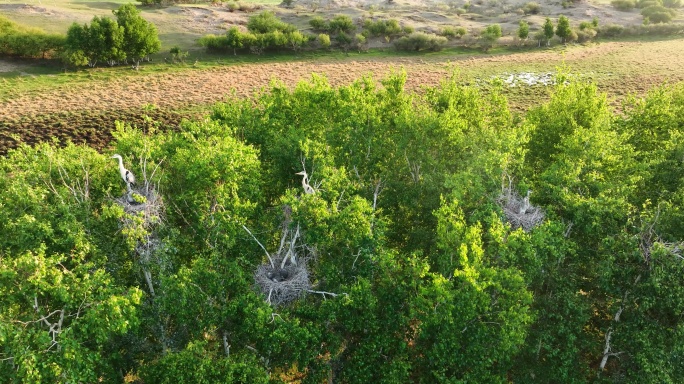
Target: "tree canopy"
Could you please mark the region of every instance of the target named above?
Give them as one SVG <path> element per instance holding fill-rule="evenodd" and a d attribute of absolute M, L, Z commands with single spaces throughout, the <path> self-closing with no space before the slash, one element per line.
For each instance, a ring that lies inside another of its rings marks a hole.
<path fill-rule="evenodd" d="M 643 98 L 631 98 L 617 115 L 595 85 L 558 73 L 550 100 L 519 116 L 510 111 L 500 83 L 494 82 L 486 92 L 453 76 L 419 94 L 406 92 L 404 73 L 394 73 L 379 82 L 369 76 L 337 89 L 317 75 L 291 89 L 278 82 L 250 99 L 230 98 L 216 105 L 207 119 L 183 122 L 181 129 L 144 131 L 120 122 L 114 131 L 115 141 L 106 155 L 79 144 L 23 146 L 0 158 L 0 234 L 0 281 L 0 381 L 5 382 L 320 382 L 358 383 L 381 382 L 453 383 L 460 382 L 677 383 L 683 380 L 684 249 L 681 207 L 684 203 L 684 85 L 659 86 Z M 122 182 L 113 154 L 118 153 L 139 182 L 133 189 Z M 274 300 L 285 292 L 294 294 L 287 300 Z M 302 189 L 304 171 L 311 190 Z"/>

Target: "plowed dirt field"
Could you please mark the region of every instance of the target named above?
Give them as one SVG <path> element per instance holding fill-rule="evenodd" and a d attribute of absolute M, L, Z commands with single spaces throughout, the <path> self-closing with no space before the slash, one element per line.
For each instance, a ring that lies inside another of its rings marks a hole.
<path fill-rule="evenodd" d="M 577 46 L 563 50 L 546 50 L 500 55 L 474 56 L 441 54 L 437 55 L 359 59 L 359 57 L 280 63 L 257 63 L 214 67 L 209 69 L 189 68 L 185 71 L 141 76 L 121 77 L 114 80 L 88 82 L 74 86 L 66 86 L 29 94 L 20 94 L 0 103 L 0 154 L 17 145 L 16 138 L 28 142 L 42 141 L 54 137 L 80 142 L 87 142 L 96 147 L 106 146 L 115 119 L 129 119 L 135 122 L 143 112 L 141 107 L 152 104 L 157 107 L 156 117 L 171 127 L 188 114 L 173 111 L 194 109 L 198 106 L 206 106 L 224 99 L 233 92 L 240 96 L 248 97 L 275 79 L 283 82 L 289 86 L 310 78 L 312 73 L 325 75 L 333 86 L 348 84 L 368 73 L 380 80 L 392 71 L 403 70 L 408 74 L 407 89 L 419 91 L 422 86 L 435 86 L 456 68 L 466 81 L 486 80 L 495 76 L 503 77 L 512 73 L 549 73 L 563 63 L 574 73 L 596 82 L 615 104 L 626 95 L 631 93 L 642 94 L 651 88 L 663 83 L 684 81 L 684 39 L 671 39 L 665 41 L 600 43 L 585 47 Z M 508 93 L 513 106 L 520 111 L 537 104 L 549 93 L 544 86 L 513 86 Z"/>

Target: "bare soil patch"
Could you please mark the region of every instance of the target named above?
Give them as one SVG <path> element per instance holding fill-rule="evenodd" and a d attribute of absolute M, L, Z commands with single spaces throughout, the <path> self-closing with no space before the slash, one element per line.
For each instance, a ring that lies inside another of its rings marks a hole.
<path fill-rule="evenodd" d="M 454 71 L 458 71 L 466 82 L 477 84 L 503 74 L 555 72 L 556 68 L 564 63 L 573 71 L 597 83 L 615 103 L 630 93 L 642 94 L 652 87 L 663 83 L 684 81 L 684 69 L 678 63 L 684 62 L 684 39 L 673 40 L 648 42 L 615 42 L 595 44 L 587 47 L 575 46 L 563 52 L 552 50 L 530 51 L 512 54 L 479 56 L 452 56 L 446 55 L 353 59 L 342 57 L 338 60 L 316 61 L 296 61 L 284 63 L 259 63 L 200 69 L 189 68 L 181 73 L 158 74 L 87 83 L 83 86 L 46 91 L 36 95 L 24 95 L 0 103 L 0 136 L 5 138 L 0 144 L 0 153 L 17 144 L 8 139 L 14 133 L 33 142 L 56 137 L 89 142 L 98 147 L 106 145 L 115 120 L 138 119 L 143 107 L 152 104 L 164 111 L 169 111 L 218 102 L 233 94 L 247 98 L 274 81 L 279 81 L 290 87 L 316 73 L 326 76 L 333 86 L 346 85 L 368 74 L 379 80 L 393 71 L 404 71 L 408 74 L 407 90 L 419 90 L 425 86 L 434 86 Z M 523 110 L 540 103 L 548 96 L 548 86 L 513 86 L 507 92 L 514 107 Z M 81 116 L 77 119 L 65 119 L 61 114 Z M 181 119 L 177 119 L 167 119 L 172 126 Z M 137 111 L 122 115 L 119 111 Z M 4 68 L 12 68 L 10 64 L 4 62 Z M 78 131 L 83 127 L 89 127 L 84 131 Z"/>

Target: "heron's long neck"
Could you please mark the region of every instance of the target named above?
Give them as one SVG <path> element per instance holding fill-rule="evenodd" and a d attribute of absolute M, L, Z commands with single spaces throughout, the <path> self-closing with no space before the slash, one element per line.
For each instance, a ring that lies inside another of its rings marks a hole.
<path fill-rule="evenodd" d="M 119 169 L 122 171 L 124 171 L 125 168 L 124 168 L 122 160 L 120 157 L 117 157 L 117 158 L 119 165 Z"/>
<path fill-rule="evenodd" d="M 302 181 L 302 185 L 306 190 L 306 188 L 308 185 L 308 178 L 306 174 L 304 174 L 303 177 Z"/>

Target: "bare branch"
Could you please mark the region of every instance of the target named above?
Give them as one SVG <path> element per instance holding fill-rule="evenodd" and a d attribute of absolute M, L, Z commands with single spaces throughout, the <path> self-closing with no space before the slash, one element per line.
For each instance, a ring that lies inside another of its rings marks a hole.
<path fill-rule="evenodd" d="M 272 268 L 276 268 L 275 267 L 273 260 L 270 255 L 266 249 L 245 225 L 241 225 L 244 230 L 248 232 L 257 243 L 263 250 L 268 258 Z"/>
<path fill-rule="evenodd" d="M 383 183 L 381 178 L 379 178 L 376 183 L 375 186 L 373 197 L 373 203 L 372 210 L 375 211 L 377 204 L 377 200 L 382 189 L 382 185 Z"/>
<path fill-rule="evenodd" d="M 222 336 L 224 351 L 227 357 L 231 356 L 230 355 L 230 346 L 228 343 L 228 332 L 224 330 Z"/>
<path fill-rule="evenodd" d="M 322 295 L 324 299 L 326 299 L 326 295 L 333 296 L 331 297 L 336 297 L 340 295 L 343 295 L 348 296 L 348 294 L 347 293 L 343 293 L 339 294 L 330 292 L 321 291 L 311 290 L 307 290 L 308 294 L 309 293 L 321 294 Z"/>

